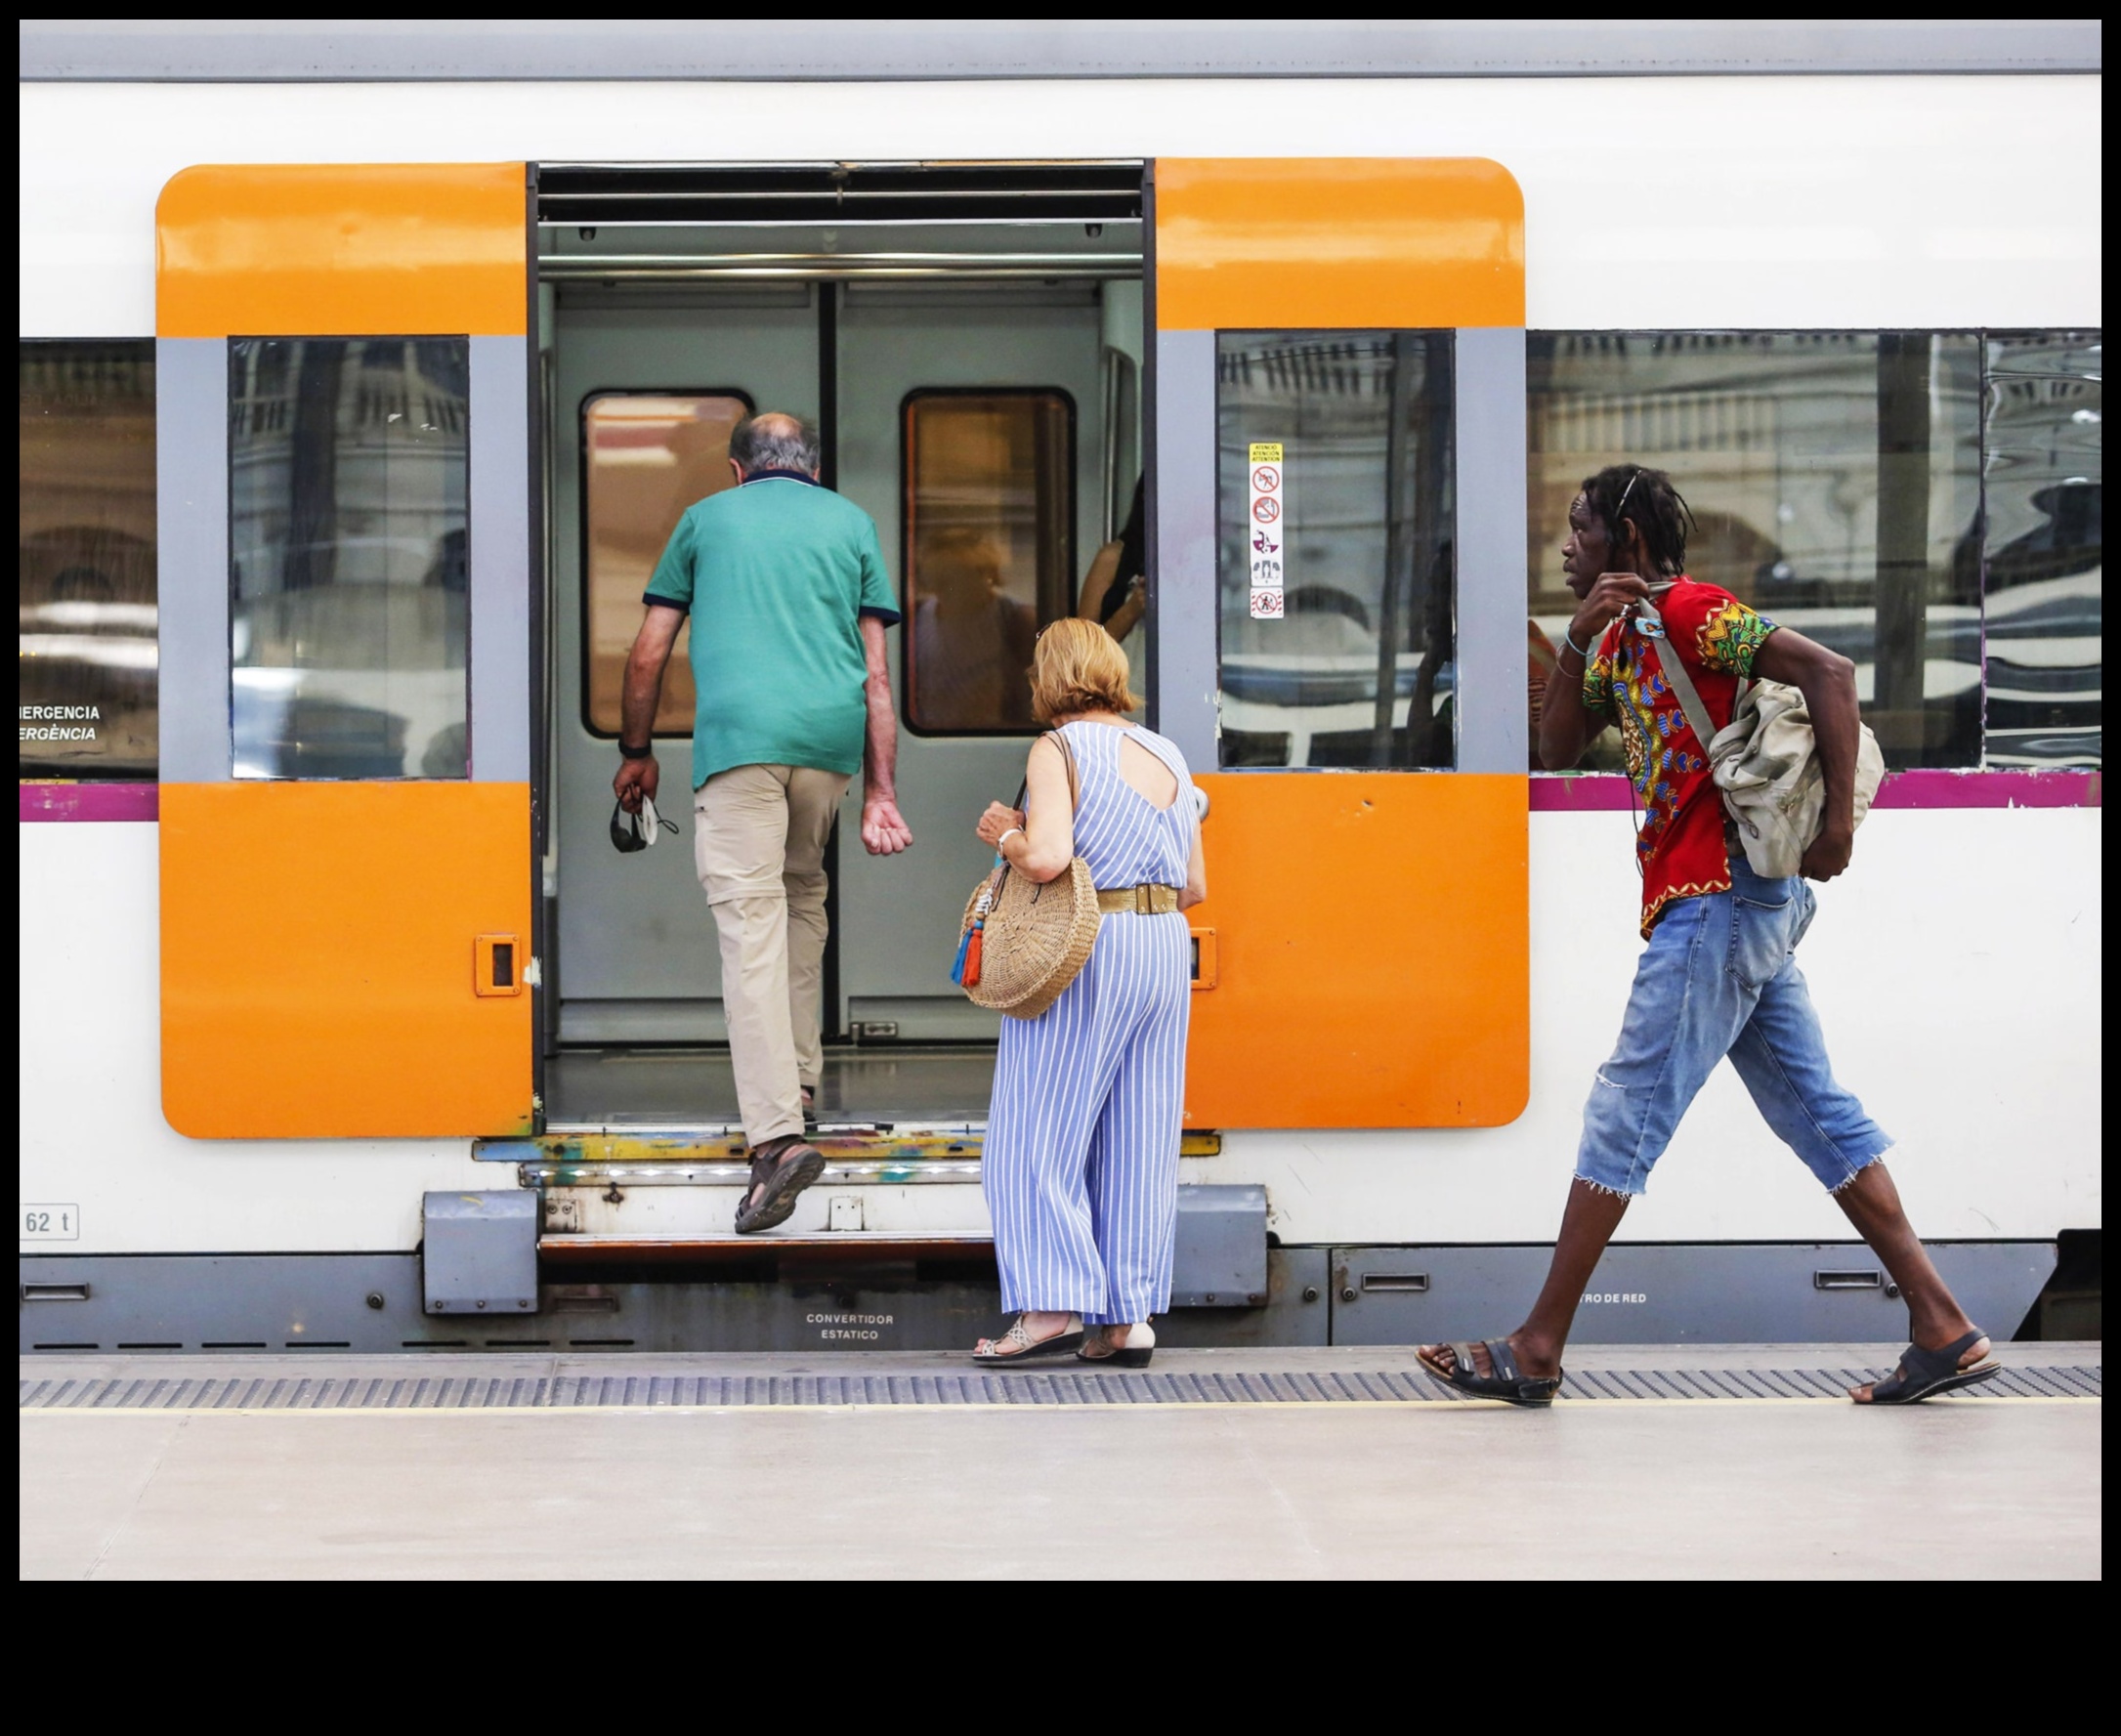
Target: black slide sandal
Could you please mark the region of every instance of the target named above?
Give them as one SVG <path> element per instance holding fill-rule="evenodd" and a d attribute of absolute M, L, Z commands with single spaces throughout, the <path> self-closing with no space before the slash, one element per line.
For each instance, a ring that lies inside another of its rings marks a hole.
<path fill-rule="evenodd" d="M 1563 1377 L 1526 1377 L 1519 1369 L 1506 1339 L 1483 1341 L 1491 1360 L 1492 1374 L 1484 1376 L 1477 1371 L 1471 1342 L 1449 1345 L 1453 1365 L 1447 1373 L 1422 1356 L 1419 1358 L 1424 1371 L 1439 1381 L 1474 1397 L 1494 1399 L 1525 1408 L 1548 1408 Z"/>
<path fill-rule="evenodd" d="M 1930 1397 L 1983 1382 L 2001 1373 L 2001 1364 L 1991 1359 L 1963 1370 L 1959 1365 L 1962 1355 L 1988 1334 L 1976 1329 L 1946 1346 L 1931 1350 L 1911 1342 L 1891 1376 L 1872 1385 L 1872 1398 L 1853 1402 L 1880 1405 L 1907 1405 L 1919 1403 Z"/>
<path fill-rule="evenodd" d="M 1106 1337 L 1102 1327 L 1085 1328 L 1082 1345 L 1076 1352 L 1078 1360 L 1092 1367 L 1107 1367 L 1119 1370 L 1143 1370 L 1151 1365 L 1155 1347 L 1153 1334 L 1150 1343 L 1143 1345 L 1113 1345 Z M 1092 1346 L 1102 1341 L 1106 1347 L 1093 1353 Z"/>

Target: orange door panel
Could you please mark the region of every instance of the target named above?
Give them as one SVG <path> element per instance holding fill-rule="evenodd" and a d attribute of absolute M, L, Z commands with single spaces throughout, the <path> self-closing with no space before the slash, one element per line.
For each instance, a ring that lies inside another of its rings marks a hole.
<path fill-rule="evenodd" d="M 1196 931 L 1213 930 L 1213 984 L 1194 993 L 1184 1122 L 1194 1127 L 1483 1126 L 1513 1122 L 1528 1102 L 1528 821 L 1525 778 L 1475 774 L 1241 773 L 1198 776 L 1211 802 L 1202 834 L 1210 898 L 1188 914 Z"/>
<path fill-rule="evenodd" d="M 207 164 L 181 171 L 166 184 L 157 205 L 157 333 L 163 337 L 389 334 L 521 334 L 527 326 L 525 164 Z"/>
<path fill-rule="evenodd" d="M 158 469 L 162 480 L 163 786 L 160 794 L 162 1095 L 165 1118 L 183 1134 L 205 1138 L 462 1136 L 526 1131 L 533 1125 L 532 850 L 526 731 L 508 724 L 529 710 L 529 562 L 511 562 L 530 510 L 505 480 L 526 475 L 529 411 L 502 384 L 524 381 L 530 291 L 525 164 L 201 165 L 174 175 L 157 201 Z M 477 761 L 467 782 L 257 781 L 233 775 L 230 338 L 377 336 L 456 338 L 469 344 L 466 731 Z"/>
<path fill-rule="evenodd" d="M 531 996 L 494 991 L 494 943 L 513 944 L 512 974 L 530 932 L 529 786 L 516 783 L 354 783 L 166 784 L 160 794 L 163 1108 L 171 1126 L 191 1137 L 432 1136 L 522 1133 L 531 1128 Z"/>
<path fill-rule="evenodd" d="M 1425 327 L 1522 326 L 1525 317 L 1524 219 L 1522 193 L 1506 168 L 1484 158 L 1157 158 L 1156 304 L 1159 330 L 1268 327 Z"/>

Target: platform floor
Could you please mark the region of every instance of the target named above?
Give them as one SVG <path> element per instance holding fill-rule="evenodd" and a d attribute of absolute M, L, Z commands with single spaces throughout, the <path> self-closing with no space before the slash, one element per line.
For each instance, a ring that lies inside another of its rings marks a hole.
<path fill-rule="evenodd" d="M 964 1367 L 949 1356 L 23 1358 L 21 1365 L 19 1565 L 22 1577 L 690 1578 L 1365 1577 L 2100 1578 L 2102 1565 L 2100 1345 L 2004 1345 L 2011 1376 L 1989 1393 L 1869 1413 L 1789 1376 L 1876 1367 L 1892 1353 L 1880 1345 L 1585 1347 L 1572 1358 L 1584 1396 L 1546 1413 L 1401 1396 L 1412 1354 L 1395 1349 L 1164 1352 L 1167 1397 L 1052 1396 L 1073 1372 L 1060 1370 L 1044 1398 L 935 1399 Z"/>
<path fill-rule="evenodd" d="M 546 1062 L 547 1120 L 555 1125 L 720 1127 L 739 1119 L 733 1073 L 727 1048 L 615 1048 L 566 1050 Z M 827 1048 L 819 1094 L 819 1119 L 846 1118 L 888 1122 L 984 1122 L 988 1113 L 995 1063 L 994 1045 L 884 1045 Z"/>

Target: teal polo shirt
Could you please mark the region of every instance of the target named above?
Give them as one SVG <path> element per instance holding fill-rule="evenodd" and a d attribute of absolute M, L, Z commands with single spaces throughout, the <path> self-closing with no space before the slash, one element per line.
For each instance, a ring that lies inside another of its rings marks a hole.
<path fill-rule="evenodd" d="M 857 621 L 865 614 L 894 624 L 901 618 L 872 518 L 859 507 L 796 472 L 767 472 L 694 504 L 680 517 L 643 601 L 692 612 L 691 657 L 698 695 L 693 755 L 693 787 L 733 766 L 785 764 L 852 775 L 861 767 L 866 735 L 866 661 Z"/>

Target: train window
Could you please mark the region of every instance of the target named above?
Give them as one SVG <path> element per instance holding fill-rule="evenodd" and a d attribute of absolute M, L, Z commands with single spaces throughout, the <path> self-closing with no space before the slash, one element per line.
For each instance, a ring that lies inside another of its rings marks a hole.
<path fill-rule="evenodd" d="M 1072 612 L 1074 592 L 1075 404 L 1062 390 L 923 391 L 909 394 L 902 410 L 903 538 L 909 627 L 906 643 L 906 714 L 909 727 L 925 734 L 1008 733 L 1034 729 L 1027 674 L 1038 628 Z"/>
<path fill-rule="evenodd" d="M 1454 335 L 1447 331 L 1306 331 L 1217 334 L 1221 765 L 1450 769 L 1454 764 Z"/>
<path fill-rule="evenodd" d="M 19 346 L 19 777 L 153 780 L 157 769 L 156 465 L 153 341 L 32 341 Z"/>
<path fill-rule="evenodd" d="M 461 779 L 468 775 L 468 340 L 460 337 L 244 338 L 230 342 L 230 510 L 232 700 L 234 773 L 237 778 Z"/>
<path fill-rule="evenodd" d="M 1696 516 L 1687 560 L 1693 576 L 1721 585 L 1773 618 L 1854 658 L 1864 708 L 1891 766 L 1973 766 L 1981 756 L 1981 341 L 1975 333 L 1840 332 L 1535 332 L 1528 336 L 1529 534 L 1535 629 L 1551 653 L 1574 608 L 1558 571 L 1568 507 L 1588 474 L 1625 459 L 1669 470 Z M 1620 763 L 1610 736 L 1586 763 Z"/>
<path fill-rule="evenodd" d="M 586 601 L 584 725 L 594 735 L 615 739 L 619 732 L 624 667 L 642 619 L 642 597 L 678 520 L 689 506 L 734 484 L 727 458 L 731 435 L 752 406 L 746 396 L 729 390 L 692 393 L 606 392 L 593 395 L 582 403 L 583 568 Z M 674 648 L 654 727 L 657 736 L 690 737 L 696 708 L 687 618 Z"/>
<path fill-rule="evenodd" d="M 1986 342 L 1985 491 L 1986 763 L 2005 766 L 2101 765 L 2102 442 L 2101 333 L 1991 334 Z"/>

